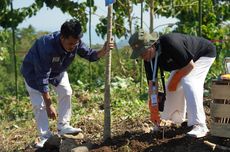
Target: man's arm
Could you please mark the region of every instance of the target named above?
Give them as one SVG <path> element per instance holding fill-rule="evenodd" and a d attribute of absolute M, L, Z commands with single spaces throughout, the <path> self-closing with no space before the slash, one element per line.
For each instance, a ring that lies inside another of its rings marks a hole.
<path fill-rule="evenodd" d="M 48 117 L 52 119 L 56 119 L 57 115 L 56 111 L 52 104 L 50 94 L 49 96 L 49 92 L 44 92 L 46 93 L 42 93 L 42 94 L 45 104 Z"/>
<path fill-rule="evenodd" d="M 107 42 L 105 42 L 105 45 L 104 43 L 103 48 L 98 51 L 95 50 L 88 47 L 82 42 L 81 43 L 77 51 L 77 53 L 79 56 L 88 60 L 91 62 L 96 61 L 102 57 L 105 56 L 108 51 L 107 52 Z M 109 48 L 113 48 L 113 43 L 110 43 L 108 46 Z"/>
<path fill-rule="evenodd" d="M 169 91 L 176 91 L 178 83 L 179 83 L 182 78 L 191 72 L 194 67 L 194 63 L 192 59 L 186 66 L 178 70 L 174 75 L 169 83 L 168 88 Z"/>
<path fill-rule="evenodd" d="M 38 88 L 38 89 L 41 93 L 48 92 L 49 90 L 49 85 L 48 87 L 49 81 L 49 77 L 51 72 L 52 56 L 49 52 L 50 46 L 46 44 L 46 42 L 44 38 L 39 38 L 41 39 L 38 39 L 32 49 L 33 49 L 33 55 L 32 59 L 34 67 L 35 77 L 36 75 L 36 81 Z"/>
<path fill-rule="evenodd" d="M 48 107 L 52 104 L 50 94 L 49 96 L 49 92 L 44 92 L 46 93 L 42 93 L 42 94 L 46 107 Z"/>
<path fill-rule="evenodd" d="M 36 76 L 36 80 L 40 92 L 41 92 L 45 103 L 47 114 L 50 117 L 48 118 L 56 119 L 57 116 L 56 111 L 52 104 L 50 95 L 49 94 L 49 85 L 48 87 L 49 82 L 49 78 L 51 71 L 52 56 L 45 50 L 50 48 L 48 47 L 50 46 L 46 46 L 43 42 L 42 40 L 37 40 L 34 49 L 36 49 L 35 53 L 33 55 L 34 69 Z"/>

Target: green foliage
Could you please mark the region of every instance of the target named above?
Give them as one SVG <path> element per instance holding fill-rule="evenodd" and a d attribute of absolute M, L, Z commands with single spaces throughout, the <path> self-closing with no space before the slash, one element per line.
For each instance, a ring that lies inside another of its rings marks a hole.
<path fill-rule="evenodd" d="M 116 28 L 112 28 L 113 35 L 115 35 L 119 38 L 121 38 L 123 36 L 127 37 L 128 35 L 129 30 L 126 29 L 124 25 L 125 25 L 126 21 L 126 18 L 128 18 L 131 12 L 129 11 L 132 9 L 131 6 L 130 1 L 126 0 L 125 1 L 117 0 L 116 3 L 113 4 L 113 27 L 115 27 Z M 104 18 L 104 16 L 100 18 L 100 24 L 99 22 L 96 26 L 96 31 L 97 35 L 102 37 L 103 38 L 104 38 L 107 32 L 107 17 L 105 16 Z"/>
<path fill-rule="evenodd" d="M 6 97 L 15 95 L 15 71 L 13 65 L 12 46 L 12 35 L 10 31 L 8 30 L 2 30 L 0 34 L 1 34 L 2 39 L 0 39 L 0 46 L 1 44 L 0 51 L 0 71 L 1 75 L 0 84 L 0 96 Z M 29 28 L 25 28 L 18 30 L 16 30 L 16 53 L 17 65 L 18 69 L 17 70 L 18 75 L 20 76 L 20 72 L 19 71 L 22 59 L 25 54 L 29 49 L 33 43 L 36 38 L 40 35 L 46 33 L 44 32 L 35 32 L 35 29 L 31 26 L 27 27 Z M 18 77 L 18 93 L 20 94 L 19 98 L 20 98 L 26 95 L 24 84 L 24 81 L 22 77 Z"/>
<path fill-rule="evenodd" d="M 146 107 L 147 93 L 139 94 L 139 78 L 140 74 L 139 67 L 139 60 L 129 60 L 130 52 L 129 46 L 122 49 L 113 49 L 112 54 L 111 99 L 112 113 L 115 118 L 122 117 L 130 118 L 135 117 L 139 117 L 142 113 L 147 114 L 148 110 Z M 89 62 L 83 59 L 77 57 L 73 64 L 68 69 L 69 76 L 74 93 L 73 96 L 73 113 L 76 117 L 73 121 L 91 112 L 100 111 L 103 104 L 104 94 L 105 59 L 101 59 L 97 62 L 91 63 L 92 75 L 89 70 Z M 0 120 L 29 119 L 32 115 L 32 111 L 28 96 L 24 86 L 24 81 L 20 74 L 18 82 L 19 90 L 19 102 L 17 102 L 11 97 L 15 95 L 14 80 L 14 69 L 12 66 L 12 32 L 6 29 L 0 29 L 0 71 L 1 75 L 0 84 L 0 97 L 2 102 L 0 102 Z M 214 43 L 218 49 L 217 58 L 208 75 L 207 82 L 210 82 L 213 78 L 217 78 L 223 71 L 223 60 L 225 56 L 230 56 L 229 37 L 230 29 L 228 24 L 229 18 L 229 2 L 218 3 L 214 3 L 210 0 L 203 0 L 203 13 L 202 36 L 210 40 L 221 40 Z M 80 3 L 67 0 L 60 1 L 46 0 L 36 0 L 33 5 L 22 9 L 10 10 L 10 0 L 4 0 L 0 2 L 1 13 L 0 18 L 0 26 L 6 28 L 15 27 L 25 18 L 35 14 L 44 4 L 51 9 L 57 7 L 73 16 L 81 21 L 86 31 L 87 15 L 86 8 L 91 6 L 95 12 L 96 7 L 92 6 L 95 1 L 91 0 Z M 179 19 L 177 27 L 174 31 L 193 35 L 197 35 L 198 27 L 198 1 L 180 0 L 171 1 L 171 0 L 155 1 L 155 12 L 159 15 L 169 17 L 173 16 Z M 124 28 L 128 17 L 132 16 L 132 5 L 139 5 L 140 1 L 135 0 L 131 1 L 124 1 L 118 0 L 114 5 L 114 23 L 113 33 L 119 37 L 128 35 L 130 31 Z M 19 69 L 23 57 L 33 43 L 36 38 L 48 32 L 36 32 L 32 25 L 27 28 L 16 30 L 16 43 L 17 63 Z M 97 26 L 96 33 L 104 38 L 107 31 L 107 20 L 105 16 Z M 143 1 L 145 5 L 146 10 L 148 10 L 150 1 Z M 148 91 L 144 82 L 143 90 Z M 129 22 L 133 22 L 135 17 L 133 17 Z M 168 28 L 165 32 L 172 32 Z M 102 48 L 98 45 L 93 47 L 98 48 Z"/>
<path fill-rule="evenodd" d="M 1 100 L 0 105 L 0 120 L 1 122 L 5 120 L 7 121 L 20 120 L 30 119 L 34 117 L 33 116 L 31 108 L 31 104 L 28 98 L 29 97 L 25 97 L 21 99 L 23 100 L 18 101 L 11 97 L 6 97 L 0 96 Z"/>
<path fill-rule="evenodd" d="M 89 3 L 90 1 L 80 3 L 69 0 L 64 0 L 60 1 L 54 0 L 37 0 L 32 4 L 30 6 L 16 9 L 14 9 L 12 4 L 10 0 L 2 0 L 0 3 L 0 26 L 4 28 L 12 28 L 16 29 L 19 24 L 28 17 L 32 17 L 34 15 L 46 4 L 46 6 L 52 9 L 55 7 L 60 8 L 63 13 L 67 13 L 71 15 L 74 18 L 78 19 L 82 23 L 84 31 L 86 31 L 86 27 L 88 20 L 86 11 L 87 5 L 89 8 Z M 95 1 L 91 0 L 91 5 L 93 12 L 95 12 L 97 7 L 93 5 Z"/>
<path fill-rule="evenodd" d="M 148 109 L 146 108 L 147 94 L 143 94 L 141 100 L 140 97 L 141 96 L 137 93 L 139 89 L 138 84 L 134 82 L 132 78 L 130 77 L 123 78 L 118 76 L 116 76 L 112 78 L 111 83 L 111 111 L 114 118 L 114 121 L 121 118 L 123 119 L 125 118 L 129 118 L 133 119 L 135 117 L 140 117 L 145 115 L 148 114 Z M 98 115 L 103 108 L 104 98 L 104 83 L 97 84 L 97 87 L 95 82 L 92 83 L 93 88 L 90 92 L 88 89 L 88 85 L 87 83 L 83 83 L 80 81 L 76 82 L 78 83 L 73 82 L 71 86 L 72 86 L 73 90 L 73 113 L 75 117 L 74 117 L 72 121 L 76 122 L 83 116 L 90 115 L 94 113 Z"/>
<path fill-rule="evenodd" d="M 0 62 L 4 63 L 8 61 L 6 60 L 9 60 L 9 56 L 10 56 L 8 51 L 7 48 L 3 47 L 1 47 L 0 50 Z"/>
<path fill-rule="evenodd" d="M 89 1 L 80 3 L 78 1 L 76 2 L 69 0 L 60 0 L 62 1 L 54 0 L 36 0 L 36 3 L 42 4 L 45 3 L 47 7 L 51 8 L 52 10 L 55 7 L 60 8 L 63 13 L 67 13 L 71 15 L 74 19 L 75 18 L 82 22 L 81 23 L 83 27 L 84 31 L 86 31 L 86 27 L 88 20 L 86 10 L 87 6 L 89 6 Z M 92 6 L 94 11 L 96 10 L 96 6 Z M 92 3 L 94 2 L 92 1 L 91 1 Z"/>
<path fill-rule="evenodd" d="M 0 26 L 2 26 L 4 28 L 11 28 L 9 27 L 15 28 L 19 25 L 18 24 L 22 22 L 26 17 L 30 17 L 36 14 L 37 12 L 40 8 L 36 3 L 34 3 L 30 6 L 28 7 L 24 7 L 19 9 L 13 9 L 13 6 L 10 0 L 2 0 L 0 4 L 1 8 L 0 19 Z"/>
<path fill-rule="evenodd" d="M 142 111 L 142 114 L 146 114 L 148 113 L 148 109 L 146 108 L 147 94 L 143 94 L 144 98 L 143 97 L 141 101 L 138 93 L 137 93 L 139 90 L 138 85 L 140 84 L 135 83 L 131 77 L 123 78 L 117 76 L 113 78 L 111 83 L 112 93 L 112 98 L 111 96 L 112 101 L 111 106 L 112 104 L 112 115 L 122 115 L 122 117 L 130 117 L 128 118 L 140 117 L 140 113 L 137 111 Z"/>
<path fill-rule="evenodd" d="M 87 60 L 77 57 L 73 63 L 71 65 L 68 70 L 70 81 L 77 84 L 79 80 L 85 84 L 88 84 L 90 88 L 90 86 L 95 85 L 95 87 L 104 83 L 105 71 L 105 58 L 103 58 L 96 62 L 91 62 L 92 74 L 90 78 L 89 69 L 89 63 Z M 112 66 L 111 64 L 112 77 L 121 76 L 134 78 L 134 80 L 136 83 L 138 78 L 137 76 L 138 70 L 136 61 L 132 60 L 129 59 L 130 53 L 130 47 L 126 47 L 120 50 L 115 50 L 115 48 L 112 52 Z M 89 80 L 92 80 L 92 84 L 90 83 L 91 81 Z M 134 65 L 132 64 L 135 63 Z"/>
<path fill-rule="evenodd" d="M 85 31 L 88 20 L 86 11 L 87 7 L 92 7 L 95 12 L 94 0 L 88 0 L 81 3 L 70 0 L 35 0 L 35 3 L 28 7 L 11 10 L 10 5 L 11 0 L 0 0 L 0 26 L 6 29 L 0 28 L 0 71 L 1 75 L 0 80 L 0 122 L 8 122 L 0 130 L 4 131 L 8 130 L 8 136 L 12 136 L 12 128 L 16 128 L 19 126 L 7 124 L 10 121 L 14 121 L 10 124 L 20 123 L 24 120 L 34 120 L 31 104 L 25 87 L 23 79 L 19 73 L 18 86 L 19 101 L 14 98 L 15 92 L 14 72 L 12 50 L 12 32 L 7 29 L 11 27 L 16 28 L 26 17 L 30 17 L 45 5 L 51 9 L 55 7 L 60 8 L 63 12 L 68 13 L 82 22 Z M 140 72 L 139 70 L 140 60 L 129 60 L 130 52 L 129 46 L 122 49 L 115 49 L 112 51 L 111 96 L 111 103 L 112 123 L 117 121 L 124 121 L 128 119 L 139 119 L 146 118 L 149 114 L 146 102 L 148 97 L 147 94 L 147 85 L 142 86 L 143 94 L 139 93 L 140 87 L 139 82 Z M 100 123 L 103 118 L 104 89 L 105 69 L 105 59 L 101 59 L 97 62 L 91 63 L 92 70 L 90 74 L 88 61 L 77 57 L 72 65 L 68 69 L 69 76 L 73 90 L 73 110 L 72 125 L 82 121 L 91 120 L 86 118 L 100 119 Z M 207 78 L 206 89 L 210 88 L 211 80 L 218 77 L 223 71 L 223 58 L 230 55 L 230 49 L 229 2 L 221 2 L 209 0 L 203 0 L 202 36 L 213 41 L 217 48 L 217 58 L 210 71 Z M 179 19 L 176 29 L 167 29 L 163 32 L 170 32 L 174 31 L 194 35 L 198 35 L 197 33 L 199 24 L 198 20 L 199 16 L 198 11 L 198 1 L 182 0 L 158 0 L 154 2 L 156 15 L 171 17 L 175 17 Z M 114 17 L 113 34 L 119 37 L 124 36 L 128 36 L 132 29 L 133 22 L 136 22 L 135 28 L 140 25 L 137 21 L 140 19 L 132 15 L 132 9 L 133 5 L 139 5 L 142 0 L 123 1 L 118 0 L 114 5 Z M 23 57 L 34 42 L 37 37 L 47 33 L 48 32 L 37 32 L 31 25 L 27 28 L 21 29 L 16 29 L 16 50 L 18 73 Z M 107 18 L 103 17 L 98 25 L 96 31 L 101 37 L 105 37 L 107 30 Z M 31 122 L 25 126 L 34 132 L 25 137 L 31 141 L 35 135 L 34 130 L 35 126 L 31 126 Z M 145 11 L 149 11 L 150 0 L 143 0 L 145 7 Z M 15 146 L 9 147 L 15 151 L 19 151 L 23 144 Z M 52 98 L 56 107 L 56 96 L 52 90 Z M 129 23 L 129 30 L 126 29 L 126 23 Z M 93 47 L 97 49 L 102 47 L 98 45 Z M 167 72 L 166 77 L 169 77 Z"/>

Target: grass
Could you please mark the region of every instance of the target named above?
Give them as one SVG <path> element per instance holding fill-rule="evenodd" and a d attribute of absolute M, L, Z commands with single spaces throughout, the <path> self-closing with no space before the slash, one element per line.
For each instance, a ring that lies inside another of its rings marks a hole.
<path fill-rule="evenodd" d="M 30 146 L 33 141 L 34 141 L 34 137 L 36 137 L 36 130 L 35 123 L 32 119 L 32 121 L 27 120 L 25 121 L 20 121 L 2 122 L 0 129 L 0 145 L 1 149 L 0 151 L 4 152 L 17 151 L 23 151 L 24 148 Z"/>
<path fill-rule="evenodd" d="M 36 127 L 35 120 L 32 112 L 32 108 L 28 97 L 24 97 L 21 101 L 16 102 L 13 98 L 7 98 L 3 105 L 2 105 L 0 113 L 1 117 L 0 134 L 0 145 L 1 149 L 0 151 L 4 152 L 23 151 L 28 148 L 31 148 L 38 134 Z M 102 139 L 103 133 L 104 120 L 103 119 L 104 115 L 103 106 L 104 99 L 104 94 L 103 89 L 95 89 L 91 91 L 87 91 L 87 89 L 80 87 L 76 86 L 72 86 L 73 90 L 72 109 L 72 115 L 71 124 L 74 126 L 78 126 L 82 128 L 84 132 L 87 132 L 86 136 L 95 140 L 99 140 Z M 120 79 L 117 81 L 122 81 L 122 83 L 117 83 L 112 85 L 111 92 L 111 127 L 112 133 L 116 132 L 117 125 L 124 123 L 127 121 L 135 122 L 135 118 L 141 120 L 148 117 L 148 108 L 146 103 L 147 95 L 143 93 L 144 98 L 140 99 L 138 91 L 140 91 L 138 87 L 128 79 L 125 85 L 125 79 Z M 56 127 L 56 121 L 50 121 L 50 127 L 53 132 L 57 132 Z M 123 84 L 122 87 L 118 85 Z M 96 129 L 99 132 L 95 132 Z"/>

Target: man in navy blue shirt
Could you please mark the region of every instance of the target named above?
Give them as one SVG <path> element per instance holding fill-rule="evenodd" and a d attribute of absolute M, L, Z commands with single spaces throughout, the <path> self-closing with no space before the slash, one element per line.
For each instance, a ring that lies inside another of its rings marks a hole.
<path fill-rule="evenodd" d="M 129 43 L 133 50 L 131 57 L 133 60 L 139 57 L 144 60 L 145 68 L 149 86 L 149 97 L 152 93 L 153 83 L 152 84 L 153 76 L 153 68 L 154 62 L 156 58 L 157 65 L 166 71 L 171 72 L 167 85 L 166 90 L 166 99 L 164 107 L 164 110 L 161 115 L 161 119 L 171 120 L 176 123 L 182 123 L 186 118 L 186 112 L 187 114 L 187 118 L 188 126 L 193 126 L 193 128 L 187 135 L 197 138 L 205 137 L 209 130 L 206 125 L 206 119 L 204 110 L 203 105 L 203 88 L 205 79 L 210 68 L 215 59 L 216 55 L 216 50 L 214 45 L 209 41 L 201 37 L 197 37 L 183 34 L 179 33 L 172 33 L 163 35 L 158 38 L 157 34 L 150 34 L 140 29 L 139 31 L 130 36 Z"/>
<path fill-rule="evenodd" d="M 31 100 L 36 121 L 38 130 L 40 134 L 40 142 L 36 143 L 35 147 L 43 147 L 44 144 L 51 135 L 49 127 L 48 117 L 52 119 L 56 119 L 57 113 L 52 103 L 51 98 L 49 92 L 49 84 L 53 85 L 55 90 L 58 95 L 58 121 L 57 123 L 58 131 L 59 135 L 77 133 L 83 131 L 79 128 L 75 128 L 70 125 L 71 111 L 71 100 L 72 90 L 69 82 L 68 75 L 66 71 L 68 66 L 71 64 L 75 57 L 77 55 L 90 61 L 91 62 L 96 61 L 105 55 L 107 51 L 107 47 L 113 48 L 113 44 L 109 44 L 105 43 L 102 49 L 98 51 L 92 49 L 87 47 L 81 40 L 82 35 L 82 28 L 80 22 L 72 19 L 73 20 L 66 21 L 61 27 L 60 31 L 45 35 L 36 40 L 36 41 L 29 51 L 25 57 L 21 68 L 21 72 L 25 80 L 26 87 L 28 91 Z"/>

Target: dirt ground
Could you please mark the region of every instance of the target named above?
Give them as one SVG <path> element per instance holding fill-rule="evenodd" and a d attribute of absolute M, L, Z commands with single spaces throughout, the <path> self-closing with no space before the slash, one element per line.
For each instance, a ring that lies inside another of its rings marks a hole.
<path fill-rule="evenodd" d="M 83 145 L 86 144 L 90 144 L 90 151 L 93 152 L 156 152 L 212 152 L 210 151 L 218 152 L 229 151 L 218 147 L 214 148 L 211 146 L 204 143 L 206 141 L 229 148 L 230 146 L 230 139 L 213 136 L 209 133 L 205 138 L 197 139 L 186 136 L 186 134 L 191 128 L 187 127 L 187 123 L 184 123 L 180 126 L 165 127 L 164 131 L 145 133 L 143 129 L 144 124 L 151 125 L 147 117 L 146 120 L 127 120 L 113 125 L 114 129 L 112 131 L 113 137 L 105 142 L 99 136 L 93 136 L 97 133 L 103 131 L 103 126 L 97 127 L 96 124 L 89 123 L 87 124 L 79 124 L 83 127 L 87 128 L 88 132 L 84 132 L 85 138 L 78 142 Z M 59 151 L 59 147 L 49 147 L 51 146 L 36 150 L 34 151 L 39 151 L 54 152 Z M 210 127 L 210 122 L 209 101 L 205 105 L 205 110 L 207 118 L 208 127 Z M 26 151 L 34 150 L 35 149 L 28 148 L 24 150 Z"/>

